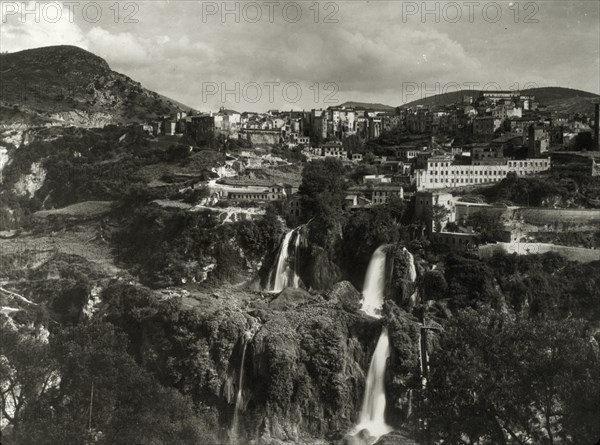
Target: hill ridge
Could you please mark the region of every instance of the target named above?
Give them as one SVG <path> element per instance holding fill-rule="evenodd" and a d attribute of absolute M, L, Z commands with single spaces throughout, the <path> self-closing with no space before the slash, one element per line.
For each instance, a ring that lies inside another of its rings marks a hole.
<path fill-rule="evenodd" d="M 112 70 L 106 60 L 87 50 L 74 45 L 57 45 L 28 49 L 1 55 L 0 86 L 0 119 L 10 124 L 27 124 L 31 125 L 50 124 L 85 126 L 101 126 L 111 123 L 145 122 L 183 109 L 188 110 L 192 108 L 143 87 L 140 83 L 125 75 Z"/>

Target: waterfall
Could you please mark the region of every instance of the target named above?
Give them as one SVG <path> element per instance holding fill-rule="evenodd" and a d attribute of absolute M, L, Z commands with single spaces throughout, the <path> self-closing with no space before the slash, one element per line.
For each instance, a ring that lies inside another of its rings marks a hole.
<path fill-rule="evenodd" d="M 414 258 L 411 252 L 406 249 L 404 246 L 403 251 L 406 256 L 407 256 L 409 264 L 409 273 L 411 282 L 415 281 L 417 277 L 416 266 L 415 268 Z"/>
<path fill-rule="evenodd" d="M 411 252 L 404 247 L 403 251 L 405 255 L 408 259 L 409 270 L 409 274 L 411 282 L 415 282 L 417 277 L 416 266 L 415 268 L 414 258 Z M 410 307 L 416 306 L 418 298 L 418 292 L 419 291 L 415 290 L 409 299 Z"/>
<path fill-rule="evenodd" d="M 389 338 L 387 328 L 383 327 L 373 355 L 371 360 L 365 387 L 365 392 L 359 419 L 359 423 L 355 428 L 354 434 L 366 429 L 371 437 L 375 437 L 372 441 L 372 443 L 376 442 L 379 437 L 394 430 L 385 422 L 385 410 L 386 406 L 385 387 L 385 373 L 387 361 L 390 354 Z"/>
<path fill-rule="evenodd" d="M 299 284 L 300 279 L 298 274 L 297 271 L 297 267 L 299 255 L 301 236 L 300 232 L 298 231 L 296 235 L 296 237 L 294 245 L 294 265 L 293 286 L 294 288 L 298 288 L 300 283 Z"/>
<path fill-rule="evenodd" d="M 286 287 L 292 286 L 296 288 L 299 287 L 299 277 L 296 271 L 296 267 L 300 243 L 301 235 L 297 228 L 287 232 L 279 248 L 275 265 L 271 270 L 268 277 L 268 283 L 269 291 L 274 292 L 280 292 Z M 296 232 L 296 238 L 294 244 L 294 267 L 290 268 L 289 248 L 292 237 Z"/>
<path fill-rule="evenodd" d="M 246 351 L 248 342 L 245 335 L 243 341 L 242 355 L 240 365 L 238 380 L 238 385 L 235 402 L 233 419 L 230 430 L 230 438 L 233 443 L 237 443 L 239 432 L 239 420 L 244 406 L 243 391 L 244 368 Z"/>
<path fill-rule="evenodd" d="M 370 364 L 367 376 L 363 401 L 358 424 L 354 430 L 354 434 L 366 429 L 373 438 L 372 444 L 381 436 L 393 430 L 385 421 L 385 409 L 386 405 L 385 390 L 385 372 L 388 358 L 390 354 L 389 338 L 387 328 L 383 327 L 373 355 Z M 386 254 L 384 250 L 384 246 L 380 246 L 372 255 L 367 271 L 363 288 L 362 311 L 376 318 L 381 318 L 380 312 L 383 305 L 386 273 Z"/>
<path fill-rule="evenodd" d="M 367 271 L 363 287 L 362 311 L 374 317 L 380 318 L 380 311 L 383 305 L 385 285 L 386 265 L 386 254 L 384 250 L 384 246 L 380 246 L 372 255 Z"/>

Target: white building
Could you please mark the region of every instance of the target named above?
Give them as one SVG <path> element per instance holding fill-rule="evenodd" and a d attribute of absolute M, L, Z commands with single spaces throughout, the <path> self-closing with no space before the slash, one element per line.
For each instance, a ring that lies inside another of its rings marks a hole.
<path fill-rule="evenodd" d="M 519 176 L 526 176 L 548 170 L 550 166 L 550 160 L 545 158 L 540 159 L 508 160 L 504 164 L 488 165 L 462 165 L 454 164 L 452 158 L 447 156 L 435 156 L 428 159 L 425 169 L 415 169 L 415 178 L 417 190 L 452 188 L 498 182 L 505 178 L 509 172 L 514 172 Z"/>

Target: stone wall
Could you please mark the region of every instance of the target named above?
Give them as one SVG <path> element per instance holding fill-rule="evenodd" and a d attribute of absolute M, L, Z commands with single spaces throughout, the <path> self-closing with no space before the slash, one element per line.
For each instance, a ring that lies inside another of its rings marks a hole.
<path fill-rule="evenodd" d="M 242 130 L 239 135 L 242 139 L 249 140 L 254 146 L 275 145 L 279 143 L 281 138 L 281 131 L 249 130 Z"/>
<path fill-rule="evenodd" d="M 457 202 L 455 206 L 456 218 L 457 221 L 462 221 L 467 219 L 469 215 L 482 212 L 489 214 L 499 215 L 506 221 L 522 221 L 527 224 L 544 228 L 549 231 L 558 230 L 588 230 L 600 227 L 600 209 L 558 209 L 546 208 L 506 206 L 499 206 L 483 204 Z"/>
<path fill-rule="evenodd" d="M 517 255 L 540 254 L 548 252 L 553 252 L 557 253 L 571 261 L 575 261 L 585 263 L 600 260 L 600 249 L 590 249 L 542 243 L 530 243 L 514 242 L 512 243 L 498 243 L 479 246 L 478 252 L 480 258 L 490 258 L 495 252 L 516 253 Z"/>

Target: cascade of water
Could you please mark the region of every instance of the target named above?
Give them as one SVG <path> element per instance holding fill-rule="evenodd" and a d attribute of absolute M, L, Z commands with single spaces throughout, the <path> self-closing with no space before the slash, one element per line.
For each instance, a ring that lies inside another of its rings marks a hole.
<path fill-rule="evenodd" d="M 301 236 L 299 232 L 296 232 L 297 229 L 293 229 L 286 233 L 278 251 L 275 267 L 271 269 L 268 278 L 268 282 L 269 290 L 273 292 L 279 292 L 290 285 L 295 288 L 299 287 L 299 278 L 296 272 L 296 267 L 290 269 L 289 260 L 289 248 L 292 237 L 295 232 L 297 233 L 294 247 L 295 263 L 297 263 L 298 253 L 300 245 L 300 240 Z"/>
<path fill-rule="evenodd" d="M 385 373 L 387 361 L 390 354 L 389 338 L 387 328 L 383 327 L 375 350 L 371 361 L 367 377 L 364 396 L 358 424 L 355 429 L 355 434 L 365 429 L 368 430 L 370 436 L 374 438 L 372 442 L 376 442 L 379 437 L 393 430 L 385 421 L 385 410 L 386 406 L 385 387 Z"/>
<path fill-rule="evenodd" d="M 239 421 L 241 413 L 243 409 L 243 390 L 244 368 L 246 351 L 248 342 L 244 336 L 243 343 L 242 354 L 239 373 L 238 380 L 238 385 L 234 409 L 234 414 L 230 431 L 230 437 L 233 439 L 234 443 L 237 441 L 239 430 Z"/>
<path fill-rule="evenodd" d="M 370 261 L 365 278 L 362 295 L 363 295 L 362 304 L 362 311 L 374 317 L 380 318 L 380 311 L 383 305 L 385 285 L 386 254 L 384 250 L 384 246 L 380 246 L 373 254 Z"/>
<path fill-rule="evenodd" d="M 411 252 L 404 247 L 403 249 L 404 255 L 408 258 L 409 274 L 411 282 L 415 282 L 417 277 L 416 266 L 415 268 L 414 258 Z M 415 290 L 409 299 L 410 307 L 416 306 L 418 298 L 418 290 Z"/>
<path fill-rule="evenodd" d="M 298 273 L 298 265 L 299 253 L 301 238 L 302 237 L 300 231 L 296 231 L 296 237 L 294 245 L 294 264 L 293 287 L 297 289 L 300 285 L 300 279 Z"/>
<path fill-rule="evenodd" d="M 414 258 L 411 252 L 409 251 L 404 247 L 403 250 L 404 254 L 407 256 L 409 265 L 409 273 L 411 281 L 412 282 L 416 281 L 417 276 L 416 267 L 415 268 Z"/>
<path fill-rule="evenodd" d="M 373 443 L 381 436 L 393 430 L 385 421 L 385 409 L 386 405 L 385 390 L 385 371 L 388 358 L 390 354 L 389 340 L 387 328 L 383 327 L 372 358 L 367 376 L 363 401 L 358 424 L 354 430 L 354 434 L 364 429 L 368 430 L 369 434 L 373 439 Z M 379 318 L 384 299 L 386 268 L 386 254 L 384 250 L 384 246 L 380 246 L 372 255 L 367 271 L 363 288 L 362 310 L 369 315 Z"/>

